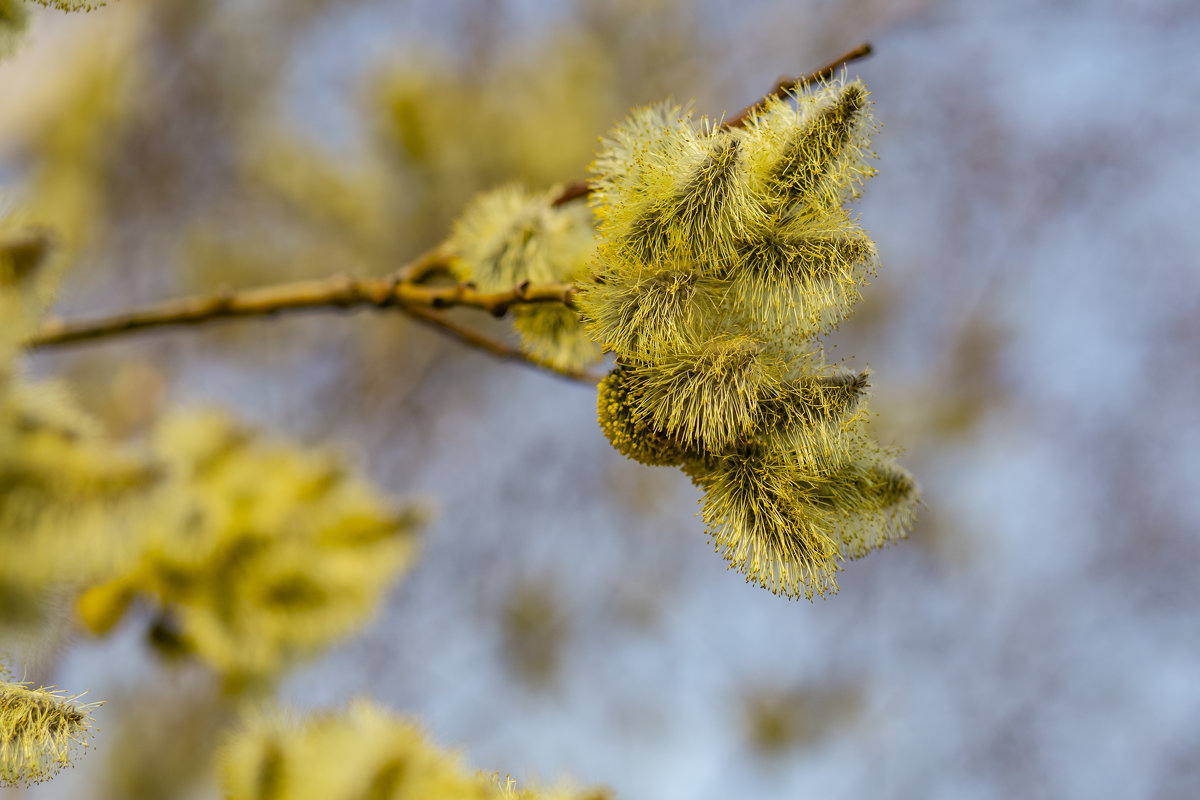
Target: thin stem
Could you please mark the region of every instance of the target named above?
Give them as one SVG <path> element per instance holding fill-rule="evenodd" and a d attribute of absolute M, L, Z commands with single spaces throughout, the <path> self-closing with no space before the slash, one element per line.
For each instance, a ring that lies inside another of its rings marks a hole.
<path fill-rule="evenodd" d="M 196 325 L 220 319 L 271 316 L 279 313 L 303 310 L 349 310 L 358 308 L 419 307 L 438 309 L 463 306 L 484 310 L 495 316 L 503 316 L 512 306 L 543 303 L 561 303 L 572 308 L 575 286 L 568 284 L 520 285 L 504 292 L 484 293 L 467 284 L 439 287 L 427 287 L 391 278 L 356 279 L 346 276 L 336 276 L 325 280 L 297 282 L 168 301 L 148 307 L 93 320 L 74 321 L 50 320 L 24 346 L 42 348 L 81 342 L 144 329 Z"/>
<path fill-rule="evenodd" d="M 722 121 L 720 129 L 741 128 L 754 112 L 762 108 L 773 99 L 786 97 L 798 87 L 820 82 L 828 79 L 840 68 L 851 62 L 862 59 L 870 55 L 873 50 L 869 43 L 865 42 L 813 72 L 801 77 L 782 76 L 768 93 L 754 103 Z M 551 203 L 557 206 L 589 195 L 592 189 L 589 181 L 577 180 L 565 185 Z"/>
<path fill-rule="evenodd" d="M 592 190 L 590 182 L 583 180 L 577 180 L 566 184 L 555 198 L 550 202 L 554 206 L 559 206 L 567 203 L 579 198 L 588 196 Z"/>
<path fill-rule="evenodd" d="M 393 278 L 398 282 L 421 283 L 433 276 L 450 272 L 450 255 L 443 244 L 427 251 L 394 273 Z"/>
<path fill-rule="evenodd" d="M 783 76 L 778 79 L 774 87 L 759 100 L 731 117 L 725 119 L 721 126 L 726 129 L 742 127 L 753 113 L 767 105 L 772 99 L 788 97 L 798 86 L 806 86 L 826 80 L 833 76 L 836 71 L 848 63 L 865 58 L 872 53 L 872 46 L 866 42 L 840 56 L 819 69 L 807 75 L 800 77 Z"/>
<path fill-rule="evenodd" d="M 412 318 L 459 342 L 484 351 L 500 360 L 517 362 L 540 370 L 548 370 L 566 379 L 586 383 L 593 386 L 598 384 L 602 377 L 585 372 L 562 370 L 532 358 L 517 348 L 486 336 L 476 331 L 457 324 L 441 313 L 418 306 L 401 307 L 403 312 Z"/>

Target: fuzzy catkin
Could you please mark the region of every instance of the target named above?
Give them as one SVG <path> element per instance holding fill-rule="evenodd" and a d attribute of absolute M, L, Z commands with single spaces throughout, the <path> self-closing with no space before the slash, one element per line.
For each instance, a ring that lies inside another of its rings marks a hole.
<path fill-rule="evenodd" d="M 619 452 L 646 464 L 680 466 L 705 492 L 702 517 L 718 551 L 750 581 L 782 595 L 810 597 L 837 590 L 835 577 L 843 562 L 904 535 L 919 495 L 914 479 L 864 432 L 867 373 L 840 370 L 826 363 L 816 339 L 849 314 L 877 261 L 875 245 L 843 206 L 874 171 L 866 162 L 872 125 L 865 85 L 834 81 L 764 105 L 739 129 L 723 129 L 676 106 L 662 105 L 636 111 L 608 137 L 594 163 L 591 202 L 598 223 L 597 278 L 581 287 L 577 301 L 591 334 L 617 356 L 618 367 L 601 385 L 599 412 L 601 427 Z"/>
<path fill-rule="evenodd" d="M 602 790 L 581 791 L 516 789 L 512 781 L 466 769 L 457 754 L 437 748 L 416 725 L 360 700 L 343 711 L 320 712 L 304 718 L 280 713 L 261 713 L 251 716 L 240 730 L 227 738 L 220 755 L 222 782 L 226 800 L 481 800 L 603 800 L 609 795 Z"/>
<path fill-rule="evenodd" d="M 71 592 L 87 582 L 104 579 L 130 561 L 138 540 L 129 531 L 134 508 L 158 484 L 153 466 L 135 452 L 112 440 L 74 403 L 63 385 L 21 380 L 19 358 L 23 340 L 33 331 L 60 266 L 53 238 L 45 229 L 0 219 L 0 650 L 24 657 L 34 656 L 45 643 Z"/>
<path fill-rule="evenodd" d="M 555 192 L 536 194 L 512 185 L 483 194 L 469 205 L 456 223 L 447 245 L 452 255 L 452 269 L 459 281 L 472 283 L 483 291 L 507 291 L 523 283 L 583 282 L 589 274 L 595 247 L 590 211 L 583 205 L 556 206 L 551 202 Z M 556 305 L 536 305 L 514 309 L 515 326 L 521 337 L 523 350 L 535 361 L 560 371 L 578 371 L 601 359 L 601 350 L 572 310 Z"/>
<path fill-rule="evenodd" d="M 151 528 L 135 562 L 119 576 L 90 588 L 77 603 L 84 623 L 97 634 L 108 630 L 137 595 L 151 599 L 160 612 L 152 640 L 167 653 L 191 655 L 210 665 L 232 683 L 273 678 L 294 661 L 353 631 L 369 618 L 385 591 L 411 566 L 423 515 L 416 507 L 392 508 L 367 485 L 353 478 L 334 460 L 263 440 L 218 413 L 192 413 L 172 417 L 159 429 L 156 442 L 168 479 L 146 519 Z"/>
<path fill-rule="evenodd" d="M 79 704 L 77 698 L 49 688 L 35 688 L 23 683 L 0 681 L 0 786 L 12 786 L 42 782 L 52 777 L 63 768 L 70 765 L 77 751 L 87 746 L 92 724 L 91 713 L 99 704 Z"/>

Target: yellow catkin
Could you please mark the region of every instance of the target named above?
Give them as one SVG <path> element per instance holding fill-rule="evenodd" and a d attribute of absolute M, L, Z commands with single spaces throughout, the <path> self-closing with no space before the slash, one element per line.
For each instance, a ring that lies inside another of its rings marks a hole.
<path fill-rule="evenodd" d="M 582 282 L 589 273 L 595 247 L 590 211 L 583 204 L 552 205 L 553 193 L 532 193 L 512 185 L 483 194 L 471 203 L 457 221 L 447 245 L 456 277 L 485 291 L 507 291 L 523 283 Z M 521 337 L 523 349 L 537 361 L 559 370 L 578 371 L 599 360 L 603 352 L 584 328 L 577 312 L 560 306 L 533 306 L 515 310 L 515 326 Z"/>
<path fill-rule="evenodd" d="M 303 718 L 285 714 L 257 714 L 225 741 L 220 757 L 222 782 L 226 800 L 601 800 L 608 794 L 601 791 L 541 791 L 517 788 L 511 779 L 466 770 L 457 754 L 440 749 L 429 741 L 417 725 L 364 702 L 358 702 L 341 712 L 322 712 Z"/>
<path fill-rule="evenodd" d="M 35 382 L 22 378 L 19 361 L 24 339 L 34 330 L 62 264 L 57 240 L 46 228 L 12 218 L 0 220 L 0 574 L 0 638 L 9 653 L 32 659 L 49 643 L 73 592 L 90 581 L 104 580 L 126 566 L 136 553 L 138 538 L 132 529 L 140 504 L 157 489 L 158 479 L 154 464 L 142 454 L 113 440 L 75 404 L 64 386 L 50 382 Z"/>
<path fill-rule="evenodd" d="M 644 421 L 637 419 L 637 405 L 630 392 L 630 377 L 627 370 L 618 368 L 607 375 L 600 383 L 597 402 L 598 418 L 601 429 L 613 447 L 627 457 L 640 463 L 653 466 L 679 466 L 688 458 L 682 447 Z"/>
<path fill-rule="evenodd" d="M 4 58 L 12 51 L 27 27 L 28 21 L 28 11 L 20 0 L 0 0 L 0 58 Z"/>
<path fill-rule="evenodd" d="M 60 386 L 15 382 L 0 392 L 0 482 L 5 488 L 0 494 L 0 632 L 17 634 L 29 646 L 49 630 L 49 617 L 71 591 L 88 582 L 105 579 L 128 564 L 135 554 L 138 541 L 134 521 L 141 503 L 155 490 L 159 480 L 152 464 L 111 441 L 76 407 Z"/>
<path fill-rule="evenodd" d="M 99 634 L 112 626 L 133 596 L 146 596 L 160 608 L 155 640 L 168 651 L 195 656 L 234 682 L 270 678 L 296 660 L 355 630 L 368 620 L 385 592 L 411 565 L 423 514 L 416 507 L 395 508 L 329 458 L 260 439 L 217 413 L 198 413 L 171 418 L 158 433 L 159 450 L 169 478 L 146 522 L 151 527 L 138 560 L 128 571 L 83 593 L 77 607 L 86 625 Z"/>
<path fill-rule="evenodd" d="M 660 354 L 674 351 L 683 346 L 689 333 L 699 326 L 698 316 L 716 314 L 723 296 L 731 289 L 728 282 L 700 276 L 685 263 L 648 266 L 631 274 L 600 275 L 598 279 L 580 287 L 575 299 L 591 332 L 606 349 L 625 359 L 650 361 Z"/>
<path fill-rule="evenodd" d="M 71 763 L 79 750 L 87 746 L 92 724 L 91 713 L 99 704 L 79 704 L 77 698 L 49 688 L 32 688 L 26 684 L 0 681 L 0 787 L 36 783 L 49 779 Z"/>

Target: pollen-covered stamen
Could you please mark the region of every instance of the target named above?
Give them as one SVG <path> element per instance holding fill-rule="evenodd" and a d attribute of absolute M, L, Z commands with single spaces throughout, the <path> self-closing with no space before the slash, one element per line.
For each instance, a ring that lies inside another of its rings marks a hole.
<path fill-rule="evenodd" d="M 577 302 L 594 335 L 598 337 L 605 347 L 621 356 L 645 359 L 661 351 L 679 347 L 712 312 L 727 287 L 722 282 L 702 278 L 690 269 L 679 266 L 657 271 L 647 271 L 617 280 L 583 286 L 577 297 Z"/>
<path fill-rule="evenodd" d="M 623 239 L 625 252 L 644 265 L 657 265 L 681 256 L 694 258 L 700 264 L 724 261 L 742 231 L 742 220 L 747 214 L 747 203 L 738 193 L 742 191 L 740 169 L 740 139 L 730 135 L 714 135 L 709 144 L 710 150 L 671 196 L 652 203 L 633 219 Z"/>
<path fill-rule="evenodd" d="M 594 233 L 589 209 L 579 207 L 558 208 L 551 206 L 548 195 L 529 192 L 515 186 L 507 186 L 487 193 L 474 200 L 455 224 L 453 233 L 446 245 L 454 275 L 462 282 L 470 282 L 483 291 L 505 291 L 525 281 L 540 283 L 575 280 L 585 268 L 594 250 Z"/>
<path fill-rule="evenodd" d="M 799 426 L 812 426 L 828 420 L 841 420 L 853 413 L 864 396 L 870 374 L 863 372 L 846 372 L 830 376 L 810 376 L 768 388 L 758 402 L 762 429 L 766 431 L 787 431 Z"/>
<path fill-rule="evenodd" d="M 873 259 L 875 252 L 872 242 L 864 235 L 855 236 L 806 236 L 793 241 L 793 245 L 797 252 L 797 264 L 807 267 L 808 274 L 815 279 L 827 279 L 842 280 L 854 282 L 856 267 Z"/>
<path fill-rule="evenodd" d="M 840 562 L 839 545 L 830 535 L 830 526 L 823 511 L 804 502 L 795 481 L 795 469 L 779 454 L 765 451 L 723 459 L 705 480 L 706 495 L 702 515 L 719 552 L 750 581 L 774 592 L 794 597 L 837 590 L 834 578 Z"/>
<path fill-rule="evenodd" d="M 856 128 L 865 117 L 866 91 L 861 84 L 851 83 L 842 90 L 831 103 L 819 109 L 812 120 L 790 140 L 776 164 L 771 177 L 781 195 L 790 203 L 802 201 L 812 202 L 817 198 L 819 185 L 829 174 L 845 148 L 852 140 Z"/>
<path fill-rule="evenodd" d="M 645 423 L 638 415 L 636 395 L 632 390 L 629 370 L 624 367 L 617 367 L 600 382 L 597 403 L 599 424 L 603 432 L 615 449 L 627 457 L 640 463 L 652 466 L 677 466 L 688 460 L 689 455 L 665 433 Z"/>
<path fill-rule="evenodd" d="M 794 235 L 773 231 L 742 245 L 742 259 L 746 269 L 773 281 L 817 281 L 831 279 L 853 281 L 857 266 L 873 260 L 875 250 L 872 242 L 864 235 Z"/>
<path fill-rule="evenodd" d="M 670 269 L 655 274 L 633 284 L 640 290 L 637 294 L 636 308 L 631 318 L 631 324 L 659 329 L 670 326 L 689 311 L 697 288 L 698 276 L 693 272 L 681 269 Z"/>
<path fill-rule="evenodd" d="M 849 515 L 867 516 L 915 500 L 918 492 L 916 483 L 912 476 L 881 453 L 877 452 L 838 464 L 819 465 L 797 482 L 803 487 L 802 496 L 812 505 Z"/>
<path fill-rule="evenodd" d="M 671 432 L 681 443 L 716 452 L 743 437 L 753 428 L 756 418 L 759 387 L 776 364 L 762 357 L 760 343 L 748 337 L 738 336 L 720 338 L 695 346 L 663 354 L 653 363 L 637 367 L 630 373 L 638 394 L 641 415 L 655 428 Z"/>
<path fill-rule="evenodd" d="M 634 219 L 624 239 L 624 250 L 642 265 L 652 265 L 670 258 L 671 252 L 671 238 L 668 217 L 669 211 L 658 205 L 652 205 Z"/>
<path fill-rule="evenodd" d="M 701 162 L 678 193 L 675 204 L 671 211 L 672 220 L 677 222 L 683 240 L 697 259 L 719 261 L 724 259 L 724 253 L 737 239 L 742 232 L 743 220 L 748 210 L 745 198 L 740 196 L 742 179 L 740 167 L 740 139 L 734 136 L 718 135 L 713 140 L 711 151 Z"/>
<path fill-rule="evenodd" d="M 90 713 L 98 704 L 79 705 L 77 699 L 47 688 L 34 689 L 19 683 L 0 682 L 0 787 L 36 783 L 50 778 L 65 766 L 69 766 L 75 751 L 87 746 L 91 723 Z"/>
<path fill-rule="evenodd" d="M 829 223 L 841 220 L 840 215 L 818 221 L 822 229 L 810 232 L 776 231 L 743 246 L 740 269 L 732 277 L 737 301 L 758 310 L 754 318 L 771 337 L 795 334 L 806 337 L 826 331 L 848 315 L 860 296 L 860 287 L 875 267 L 875 248 L 867 237 L 852 228 L 842 233 L 826 232 Z M 790 225 L 799 228 L 813 225 L 809 220 L 796 220 Z"/>
<path fill-rule="evenodd" d="M 530 247 L 537 241 L 542 228 L 541 221 L 535 217 L 531 216 L 515 220 L 510 228 L 491 242 L 491 246 L 482 254 L 476 267 L 475 283 L 482 286 L 512 286 L 524 279 L 530 257 Z"/>
<path fill-rule="evenodd" d="M 878 464 L 870 469 L 872 492 L 882 508 L 888 508 L 912 501 L 918 493 L 917 483 L 911 474 L 902 468 L 894 464 Z"/>
<path fill-rule="evenodd" d="M 539 362 L 564 371 L 578 371 L 599 360 L 602 354 L 600 346 L 592 340 L 583 326 L 578 314 L 574 310 L 557 304 L 520 307 L 514 311 L 514 326 L 520 335 L 524 351 Z"/>

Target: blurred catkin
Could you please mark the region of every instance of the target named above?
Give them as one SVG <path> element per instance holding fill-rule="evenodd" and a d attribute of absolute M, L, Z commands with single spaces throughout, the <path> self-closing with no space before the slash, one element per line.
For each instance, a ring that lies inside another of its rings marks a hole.
<path fill-rule="evenodd" d="M 26 27 L 28 20 L 28 12 L 21 0 L 0 0 L 0 59 L 11 53 Z"/>
<path fill-rule="evenodd" d="M 595 246 L 590 210 L 581 204 L 552 205 L 556 191 L 536 194 L 511 186 L 485 193 L 469 204 L 455 225 L 447 247 L 453 255 L 453 271 L 460 281 L 472 283 L 484 291 L 507 291 L 525 282 L 542 283 L 583 281 L 590 273 Z M 515 309 L 515 324 L 525 351 L 536 360 L 559 370 L 577 371 L 598 361 L 602 351 L 584 328 L 577 314 L 563 306 L 546 304 Z"/>
<path fill-rule="evenodd" d="M 65 595 L 87 581 L 105 578 L 132 556 L 136 538 L 129 533 L 134 505 L 157 485 L 154 468 L 134 452 L 112 441 L 73 401 L 62 385 L 22 381 L 17 358 L 22 340 L 36 325 L 55 248 L 44 229 L 0 223 L 0 498 L 0 650 L 33 647 L 51 628 L 49 617 Z"/>
<path fill-rule="evenodd" d="M 603 800 L 608 794 L 594 790 L 586 792 L 518 790 L 496 775 L 471 772 L 463 767 L 458 756 L 433 746 L 416 725 L 361 701 L 343 712 L 323 712 L 304 718 L 280 714 L 255 716 L 239 731 L 228 738 L 222 750 L 221 771 L 226 800 L 464 800 Z"/>
<path fill-rule="evenodd" d="M 410 566 L 423 513 L 413 506 L 395 508 L 365 484 L 351 477 L 334 459 L 264 440 L 217 413 L 178 414 L 161 426 L 155 441 L 169 478 L 146 521 L 146 543 L 134 568 L 116 579 L 94 586 L 80 598 L 79 609 L 85 623 L 98 634 L 112 626 L 130 601 L 140 596 L 153 600 L 159 614 L 152 641 L 169 652 L 194 655 L 234 682 L 272 677 L 298 657 L 307 655 L 364 624 L 387 589 Z"/>

